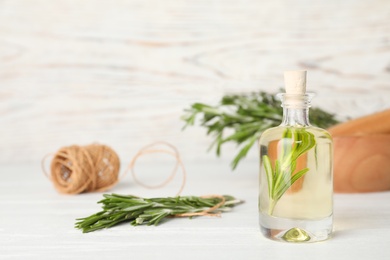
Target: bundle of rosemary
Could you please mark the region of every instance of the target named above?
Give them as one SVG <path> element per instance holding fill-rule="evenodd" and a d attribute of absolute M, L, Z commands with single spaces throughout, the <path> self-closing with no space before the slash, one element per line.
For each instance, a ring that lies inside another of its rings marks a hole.
<path fill-rule="evenodd" d="M 123 222 L 130 222 L 131 225 L 158 225 L 163 218 L 172 217 L 182 217 L 205 216 L 203 215 L 213 216 L 218 215 L 223 212 L 228 211 L 234 206 L 243 202 L 229 195 L 219 196 L 216 195 L 203 197 L 191 196 L 184 196 L 161 198 L 142 198 L 130 195 L 104 194 L 104 199 L 97 203 L 103 204 L 103 210 L 88 217 L 78 219 L 74 227 L 80 229 L 85 233 L 90 232 L 105 228 L 108 228 Z"/>
<path fill-rule="evenodd" d="M 215 106 L 199 103 L 192 104 L 190 108 L 185 110 L 185 113 L 182 118 L 186 123 L 184 128 L 190 125 L 194 125 L 197 117 L 200 117 L 200 126 L 207 128 L 207 134 L 215 137 L 209 149 L 216 147 L 216 154 L 219 156 L 221 152 L 221 147 L 224 143 L 233 142 L 241 146 L 240 150 L 231 163 L 232 168 L 235 169 L 239 163 L 247 154 L 250 149 L 256 142 L 264 130 L 280 125 L 282 118 L 282 111 L 281 102 L 275 98 L 275 95 L 264 92 L 238 95 L 227 95 L 222 98 L 219 105 Z M 338 123 L 334 115 L 327 112 L 319 108 L 311 108 L 310 113 L 310 122 L 315 126 L 322 128 L 327 128 Z M 225 136 L 226 130 L 233 130 L 232 134 Z"/>

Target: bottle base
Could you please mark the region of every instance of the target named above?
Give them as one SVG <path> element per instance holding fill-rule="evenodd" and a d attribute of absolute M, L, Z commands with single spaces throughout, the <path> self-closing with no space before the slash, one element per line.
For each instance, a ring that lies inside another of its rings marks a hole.
<path fill-rule="evenodd" d="M 322 219 L 309 220 L 305 219 L 289 219 L 277 217 L 270 216 L 266 214 L 260 214 L 260 224 L 261 230 L 264 236 L 268 238 L 273 240 L 285 242 L 300 243 L 307 243 L 323 241 L 328 239 L 331 237 L 333 224 L 333 217 L 332 215 Z"/>

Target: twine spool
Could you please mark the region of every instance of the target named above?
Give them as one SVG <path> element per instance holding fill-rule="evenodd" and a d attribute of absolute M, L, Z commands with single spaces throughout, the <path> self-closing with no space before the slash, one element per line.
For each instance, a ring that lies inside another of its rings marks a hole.
<path fill-rule="evenodd" d="M 120 165 L 119 157 L 114 150 L 107 146 L 98 144 L 93 144 L 85 146 L 79 146 L 75 145 L 61 148 L 57 153 L 55 153 L 51 163 L 51 172 L 50 176 L 44 171 L 54 185 L 58 192 L 68 194 L 78 194 L 83 192 L 104 191 L 112 187 L 118 182 L 118 178 Z"/>

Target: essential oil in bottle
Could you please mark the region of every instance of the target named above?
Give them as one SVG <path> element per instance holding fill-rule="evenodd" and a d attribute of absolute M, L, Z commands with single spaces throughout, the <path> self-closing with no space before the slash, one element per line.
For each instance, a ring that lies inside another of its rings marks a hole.
<path fill-rule="evenodd" d="M 270 239 L 289 242 L 314 242 L 328 239 L 331 235 L 333 227 L 333 149 L 332 138 L 326 130 L 310 125 L 308 114 L 311 100 L 313 95 L 306 92 L 306 71 L 287 71 L 285 75 L 286 93 L 278 94 L 282 101 L 283 113 L 283 120 L 280 126 L 265 130 L 260 138 L 259 214 L 260 226 L 263 234 Z"/>

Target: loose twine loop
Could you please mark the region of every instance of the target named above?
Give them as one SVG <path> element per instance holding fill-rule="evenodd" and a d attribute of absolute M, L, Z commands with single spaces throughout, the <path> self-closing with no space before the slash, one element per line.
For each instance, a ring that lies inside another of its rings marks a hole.
<path fill-rule="evenodd" d="M 80 146 L 74 145 L 61 148 L 53 155 L 50 168 L 50 175 L 45 169 L 44 162 L 51 154 L 45 156 L 42 161 L 42 168 L 44 173 L 51 181 L 58 192 L 65 194 L 77 194 L 87 192 L 99 192 L 107 190 L 118 184 L 119 180 L 126 176 L 128 171 L 131 171 L 134 181 L 139 185 L 149 189 L 155 189 L 165 187 L 175 176 L 180 167 L 182 174 L 182 182 L 179 190 L 177 196 L 181 194 L 186 184 L 186 170 L 176 147 L 166 142 L 155 142 L 140 149 L 133 158 L 125 171 L 119 179 L 120 160 L 116 152 L 108 146 L 99 144 L 93 144 L 85 146 Z M 176 161 L 173 171 L 166 180 L 157 185 L 149 185 L 144 183 L 139 180 L 134 170 L 137 160 L 142 156 L 154 153 L 164 153 L 173 156 Z M 220 213 L 210 213 L 221 207 L 225 202 L 225 198 L 220 195 L 208 195 L 201 198 L 219 198 L 221 201 L 214 206 L 197 213 L 186 213 L 173 215 L 177 217 L 204 216 L 220 216 Z M 160 148 L 155 150 L 155 146 L 163 146 L 170 149 L 170 150 Z"/>
<path fill-rule="evenodd" d="M 172 181 L 176 174 L 180 166 L 183 177 L 182 183 L 178 192 L 177 191 L 177 195 L 180 195 L 183 190 L 186 183 L 186 171 L 183 163 L 180 157 L 180 155 L 176 147 L 168 143 L 164 142 L 156 142 L 151 144 L 150 144 L 141 148 L 133 158 L 128 167 L 124 175 L 126 175 L 129 169 L 131 171 L 134 181 L 141 186 L 150 189 L 156 189 L 161 188 L 165 186 Z M 163 153 L 168 154 L 174 157 L 176 161 L 176 163 L 172 172 L 165 181 L 157 185 L 149 185 L 144 183 L 139 180 L 134 170 L 137 159 L 144 155 L 151 154 L 153 153 Z M 150 149 L 158 145 L 162 145 L 167 147 L 172 150 L 160 149 Z"/>

